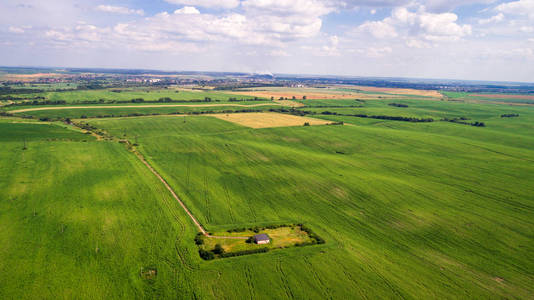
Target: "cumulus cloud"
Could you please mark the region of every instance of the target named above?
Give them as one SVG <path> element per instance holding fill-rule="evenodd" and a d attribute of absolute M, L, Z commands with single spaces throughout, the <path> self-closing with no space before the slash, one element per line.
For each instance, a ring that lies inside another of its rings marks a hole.
<path fill-rule="evenodd" d="M 431 13 L 426 11 L 421 5 L 417 11 L 411 11 L 407 8 L 403 7 L 393 9 L 391 16 L 379 21 L 366 22 L 356 28 L 356 32 L 367 32 L 372 34 L 375 38 L 382 39 L 399 37 L 404 38 L 414 38 L 437 42 L 440 41 L 455 41 L 471 34 L 472 30 L 471 25 L 461 25 L 457 23 L 458 17 L 455 13 Z"/>
<path fill-rule="evenodd" d="M 396 31 L 395 27 L 387 22 L 381 21 L 367 21 L 358 27 L 358 31 L 370 33 L 373 36 L 380 39 L 386 38 L 397 37 L 398 35 Z"/>
<path fill-rule="evenodd" d="M 180 5 L 195 6 L 214 8 L 219 8 L 230 9 L 235 8 L 239 6 L 240 2 L 239 0 L 165 0 L 167 3 Z"/>
<path fill-rule="evenodd" d="M 186 6 L 182 8 L 174 11 L 174 14 L 200 14 L 200 11 L 194 7 Z"/>
<path fill-rule="evenodd" d="M 119 6 L 105 5 L 97 5 L 96 10 L 104 12 L 119 14 L 130 15 L 134 15 L 132 14 L 139 15 L 144 15 L 144 11 L 141 9 L 136 9 L 138 10 L 128 8 L 126 7 Z"/>
<path fill-rule="evenodd" d="M 283 48 L 286 44 L 302 39 L 311 38 L 320 33 L 322 22 L 321 16 L 333 11 L 322 2 L 317 0 L 298 0 L 294 1 L 276 0 L 244 0 L 243 5 L 243 10 L 239 12 L 229 12 L 216 14 L 210 13 L 203 13 L 193 6 L 184 6 L 171 13 L 163 12 L 136 22 L 125 22 L 109 27 L 98 27 L 86 24 L 70 27 L 55 28 L 48 30 L 46 37 L 58 45 L 69 40 L 75 45 L 82 45 L 90 41 L 96 44 L 100 43 L 107 46 L 115 44 L 138 49 L 154 51 L 170 51 L 175 52 L 184 50 L 183 45 L 195 44 L 199 48 L 204 48 L 208 45 L 221 44 L 225 43 L 229 44 L 268 47 L 272 50 L 276 48 Z M 333 53 L 337 44 L 336 36 L 325 43 Z M 114 12 L 123 11 L 106 7 L 105 10 Z"/>
<path fill-rule="evenodd" d="M 521 0 L 512 2 L 503 3 L 495 7 L 495 10 L 507 14 L 527 16 L 532 19 L 534 19 L 534 0 Z"/>

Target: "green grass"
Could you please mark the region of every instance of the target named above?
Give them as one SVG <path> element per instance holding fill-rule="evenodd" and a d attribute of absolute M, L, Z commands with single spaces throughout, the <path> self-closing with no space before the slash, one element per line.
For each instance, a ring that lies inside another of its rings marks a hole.
<path fill-rule="evenodd" d="M 248 109 L 255 110 L 267 110 L 271 108 L 280 108 L 280 105 L 250 106 L 246 104 L 259 104 L 255 101 L 253 102 L 243 103 L 239 102 L 236 104 L 248 106 L 234 106 L 230 103 L 226 103 L 229 105 L 218 106 L 192 107 L 183 106 L 165 107 L 142 107 L 143 104 L 133 105 L 138 107 L 119 107 L 111 108 L 99 107 L 72 109 L 57 109 L 30 111 L 20 113 L 16 113 L 16 115 L 25 116 L 31 116 L 37 118 L 49 117 L 50 118 L 58 118 L 109 117 L 115 116 L 116 117 L 138 114 L 142 115 L 157 114 L 186 114 L 198 112 L 221 112 L 227 110 L 231 111 Z M 34 106 L 32 107 L 10 107 L 10 109 L 38 108 L 42 106 Z M 145 105 L 159 105 L 157 104 L 144 104 Z M 180 105 L 179 103 L 171 104 L 172 105 Z"/>
<path fill-rule="evenodd" d="M 276 291 L 273 297 L 322 298 L 330 296 L 340 298 L 358 295 L 371 298 L 386 297 L 426 298 L 462 297 L 483 298 L 511 295 L 525 298 L 532 294 L 533 279 L 534 187 L 530 184 L 534 171 L 534 152 L 529 148 L 506 144 L 514 138 L 499 131 L 476 139 L 482 129 L 463 125 L 463 136 L 430 132 L 425 127 L 405 129 L 402 121 L 398 128 L 372 125 L 299 127 L 254 130 L 232 125 L 210 117 L 195 117 L 184 124 L 177 119 L 155 118 L 91 121 L 117 135 L 127 128 L 127 136 L 139 135 L 140 149 L 169 182 L 201 222 L 210 230 L 222 230 L 242 224 L 295 221 L 310 224 L 326 241 L 325 245 L 293 249 L 206 264 L 204 268 L 215 272 L 205 277 L 205 287 L 212 290 L 215 297 L 225 296 L 243 298 L 254 292 L 263 295 Z M 445 130 L 442 126 L 460 126 L 447 123 L 423 124 L 438 127 L 436 131 Z M 246 267 L 252 260 L 257 268 Z"/>
<path fill-rule="evenodd" d="M 513 97 L 519 94 L 510 94 L 511 98 L 501 97 L 492 97 L 493 94 L 498 94 L 500 93 L 478 93 L 456 92 L 441 92 L 448 97 L 456 100 L 471 101 L 481 101 L 506 103 L 517 104 L 534 104 L 534 99 L 525 99 L 515 98 Z M 532 96 L 532 94 L 524 94 L 528 95 Z M 506 94 L 500 94 L 502 95 L 506 96 Z"/>
<path fill-rule="evenodd" d="M 207 97 L 217 100 L 226 101 L 230 98 L 245 99 L 250 99 L 251 97 L 240 95 L 233 95 L 230 93 L 226 93 L 214 91 L 188 91 L 172 89 L 163 89 L 147 87 L 143 88 L 117 88 L 94 90 L 79 90 L 56 92 L 49 92 L 13 95 L 18 98 L 26 97 L 31 98 L 38 96 L 44 97 L 48 100 L 54 101 L 63 100 L 70 104 L 74 104 L 83 103 L 83 101 L 98 101 L 101 99 L 107 100 L 125 101 L 138 98 L 142 98 L 147 101 L 154 101 L 164 97 L 168 97 L 174 100 L 190 101 L 195 100 L 203 100 Z"/>
<path fill-rule="evenodd" d="M 0 299 L 29 299 L 86 298 L 97 299 L 177 297 L 192 298 L 196 288 L 191 285 L 195 278 L 190 271 L 197 259 L 194 247 L 189 247 L 189 238 L 195 231 L 164 189 L 137 159 L 117 143 L 95 142 L 92 137 L 54 125 L 9 123 L 3 120 L 0 124 L 0 261 Z M 140 269 L 154 266 L 158 271 L 157 279 L 152 284 L 141 278 Z M 27 150 L 22 149 L 22 138 L 27 140 Z M 182 258 L 188 265 L 181 265 Z"/>
<path fill-rule="evenodd" d="M 245 298 L 302 299 L 406 298 L 410 299 L 473 298 L 531 298 L 534 293 L 534 141 L 534 113 L 531 107 L 406 99 L 367 101 L 362 108 L 353 108 L 344 100 L 341 108 L 318 108 L 335 102 L 316 100 L 302 110 L 315 110 L 319 117 L 349 123 L 345 126 L 321 126 L 251 129 L 206 116 L 175 117 L 169 116 L 86 120 L 91 124 L 115 136 L 139 141 L 138 149 L 171 186 L 206 229 L 218 234 L 232 228 L 288 223 L 305 223 L 325 240 L 325 244 L 208 261 L 200 260 L 194 240 L 196 228 L 161 184 L 122 144 L 96 140 L 59 124 L 13 123 L 14 119 L 0 121 L 0 269 L 0 298 L 155 298 L 241 299 Z M 443 118 L 465 116 L 488 125 L 482 128 L 444 122 L 416 123 L 321 115 L 324 110 L 346 113 Z M 141 268 L 158 268 L 157 276 L 149 281 L 140 276 Z M 500 118 L 501 113 L 519 113 L 519 118 Z M 392 102 L 407 104 L 407 108 L 387 106 Z M 29 149 L 21 150 L 25 138 Z"/>

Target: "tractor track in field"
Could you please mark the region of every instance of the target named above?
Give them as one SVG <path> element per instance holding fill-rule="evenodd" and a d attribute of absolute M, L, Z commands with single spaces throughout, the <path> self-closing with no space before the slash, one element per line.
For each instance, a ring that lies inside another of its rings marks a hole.
<path fill-rule="evenodd" d="M 324 282 L 315 270 L 312 264 L 309 260 L 309 256 L 304 256 L 303 258 L 304 262 L 308 267 L 312 276 L 318 284 L 321 290 L 324 291 L 325 295 L 325 299 L 333 299 L 332 295 L 331 290 Z"/>
<path fill-rule="evenodd" d="M 173 104 L 151 105 L 110 105 L 108 106 L 104 105 L 82 106 L 72 106 L 50 107 L 46 107 L 30 108 L 20 109 L 8 111 L 10 113 L 18 113 L 34 111 L 53 110 L 80 109 L 95 109 L 118 108 L 139 108 L 178 107 L 226 107 L 224 106 L 233 107 L 248 107 L 271 106 L 284 106 L 279 103 L 260 103 L 247 105 L 243 104 L 234 104 L 228 103 L 230 104 Z"/>
<path fill-rule="evenodd" d="M 256 294 L 255 293 L 255 288 L 252 279 L 252 275 L 251 271 L 250 266 L 246 265 L 244 271 L 245 271 L 244 273 L 245 277 L 249 292 L 250 299 L 252 300 L 257 298 Z"/>
<path fill-rule="evenodd" d="M 288 299 L 295 299 L 295 297 L 289 283 L 287 279 L 287 276 L 284 271 L 282 267 L 282 263 L 281 259 L 279 259 L 276 265 L 277 270 L 280 275 L 284 291 Z"/>
<path fill-rule="evenodd" d="M 223 187 L 225 194 L 225 199 L 226 197 L 229 213 L 229 215 L 232 223 L 235 223 L 235 219 L 234 214 L 232 208 L 230 197 L 227 186 L 226 182 L 223 181 Z"/>

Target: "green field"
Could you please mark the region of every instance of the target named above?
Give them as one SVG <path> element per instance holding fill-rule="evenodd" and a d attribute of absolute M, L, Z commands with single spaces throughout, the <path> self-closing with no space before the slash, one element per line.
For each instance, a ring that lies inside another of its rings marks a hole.
<path fill-rule="evenodd" d="M 207 116 L 171 116 L 89 119 L 84 121 L 114 136 L 138 143 L 137 149 L 165 179 L 207 230 L 223 236 L 228 229 L 286 223 L 305 223 L 327 242 L 321 245 L 288 248 L 265 253 L 205 261 L 200 258 L 193 240 L 198 230 L 161 183 L 126 147 L 115 140 L 99 141 L 62 123 L 21 122 L 18 118 L 0 119 L 0 244 L 0 298 L 92 298 L 305 299 L 403 298 L 412 299 L 472 298 L 477 299 L 510 298 L 533 299 L 534 288 L 534 107 L 402 98 L 361 101 L 348 100 L 305 100 L 303 110 L 313 112 L 315 117 L 344 122 L 346 126 L 310 126 L 252 129 Z M 323 115 L 324 110 L 339 113 L 435 118 L 435 123 L 417 123 L 342 116 Z M 464 117 L 487 123 L 485 128 L 438 121 L 446 117 Z M 57 116 L 58 111 L 40 111 L 38 116 Z M 500 118 L 503 113 L 519 113 L 518 118 Z M 402 108 L 387 105 L 393 102 L 408 105 Z M 147 280 L 146 270 L 158 270 Z M 68 109 L 63 117 L 81 112 Z"/>
<path fill-rule="evenodd" d="M 54 101 L 58 101 L 62 100 L 69 104 L 79 104 L 85 101 L 96 101 L 103 100 L 108 101 L 112 100 L 119 101 L 128 101 L 134 99 L 141 98 L 147 101 L 155 101 L 167 97 L 176 100 L 184 101 L 203 100 L 207 97 L 217 100 L 226 101 L 231 98 L 242 99 L 252 98 L 241 95 L 233 95 L 230 93 L 224 93 L 216 91 L 186 90 L 172 89 L 165 89 L 149 87 L 144 88 L 140 87 L 135 87 L 131 88 L 115 88 L 92 90 L 78 90 L 55 92 L 56 91 L 26 94 L 17 94 L 12 96 L 19 98 L 25 98 L 32 99 L 35 97 L 43 97 L 47 100 Z M 46 86 L 41 88 L 46 90 Z M 65 88 L 63 86 L 55 88 Z"/>
<path fill-rule="evenodd" d="M 216 112 L 242 110 L 264 110 L 280 108 L 280 106 L 266 102 L 266 103 L 254 101 L 245 103 L 239 102 L 235 104 L 231 103 L 226 103 L 223 105 L 212 106 L 200 104 L 196 107 L 187 106 L 179 104 L 171 104 L 177 106 L 169 107 L 162 107 L 166 104 L 127 104 L 134 107 L 118 107 L 112 108 L 88 106 L 87 108 L 67 109 L 60 109 L 61 106 L 47 106 L 48 110 L 37 110 L 18 113 L 14 114 L 18 116 L 30 116 L 36 118 L 81 118 L 131 116 L 136 114 L 140 115 L 161 114 L 192 114 L 204 112 Z M 41 108 L 41 106 L 26 106 L 20 107 L 10 107 L 10 110 L 19 109 L 24 109 Z M 156 106 L 154 107 L 142 107 L 146 105 Z"/>

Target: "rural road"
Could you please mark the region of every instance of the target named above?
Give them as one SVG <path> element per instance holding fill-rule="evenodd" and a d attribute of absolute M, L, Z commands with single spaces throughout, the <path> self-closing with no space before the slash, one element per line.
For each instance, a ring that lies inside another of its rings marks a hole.
<path fill-rule="evenodd" d="M 170 107 L 218 107 L 223 106 L 246 107 L 270 106 L 271 105 L 282 106 L 282 104 L 276 103 L 260 103 L 258 104 L 245 105 L 243 104 L 181 104 L 147 105 L 119 105 L 107 106 L 103 105 L 83 106 L 71 106 L 53 107 L 47 106 L 49 107 L 28 108 L 8 111 L 10 113 L 17 113 L 33 111 L 52 110 L 78 109 L 87 109 L 110 108 L 147 108 Z"/>

